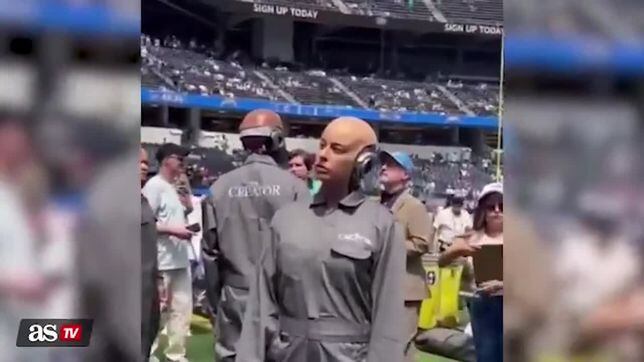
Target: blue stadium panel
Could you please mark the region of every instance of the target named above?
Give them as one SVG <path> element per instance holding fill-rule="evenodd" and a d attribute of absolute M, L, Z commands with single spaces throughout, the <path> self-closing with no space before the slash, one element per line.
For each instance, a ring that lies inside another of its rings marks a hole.
<path fill-rule="evenodd" d="M 107 5 L 95 5 L 91 4 L 75 6 L 52 0 L 0 0 L 0 23 L 23 27 L 32 30 L 50 30 L 67 32 L 84 35 L 90 34 L 105 34 L 132 37 L 138 37 L 140 33 L 140 14 L 124 14 L 113 10 Z"/>
<path fill-rule="evenodd" d="M 141 88 L 141 100 L 143 104 L 162 104 L 185 108 L 197 108 L 217 110 L 227 110 L 245 112 L 260 108 L 269 109 L 282 114 L 297 116 L 327 118 L 335 118 L 343 116 L 351 116 L 374 122 L 389 122 L 409 124 L 424 124 L 440 126 L 452 126 L 498 130 L 498 117 L 491 117 L 456 115 L 445 115 L 426 113 L 404 112 L 386 112 L 364 109 L 355 109 L 339 106 L 317 105 L 305 105 L 239 98 L 232 99 L 219 96 L 207 96 L 155 90 Z"/>
<path fill-rule="evenodd" d="M 592 71 L 596 71 L 628 75 L 644 75 L 644 44 L 618 43 L 601 39 L 577 36 L 558 38 L 536 34 L 525 34 L 523 35 L 507 35 L 504 46 L 505 66 L 511 70 L 520 68 L 541 71 L 549 71 L 563 73 L 572 73 Z"/>

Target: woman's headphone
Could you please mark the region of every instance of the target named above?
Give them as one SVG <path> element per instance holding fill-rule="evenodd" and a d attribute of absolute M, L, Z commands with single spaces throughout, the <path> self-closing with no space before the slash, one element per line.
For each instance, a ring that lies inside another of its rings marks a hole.
<path fill-rule="evenodd" d="M 356 158 L 350 181 L 350 189 L 353 190 L 364 188 L 363 185 L 365 181 L 369 183 L 366 177 L 374 171 L 374 167 L 378 167 L 379 156 L 378 154 L 376 145 L 369 145 L 362 149 Z"/>

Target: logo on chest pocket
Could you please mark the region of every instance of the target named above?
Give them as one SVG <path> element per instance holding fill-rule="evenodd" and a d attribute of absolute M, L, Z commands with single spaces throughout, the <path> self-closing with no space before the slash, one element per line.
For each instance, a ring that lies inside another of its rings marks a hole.
<path fill-rule="evenodd" d="M 368 246 L 369 248 L 373 247 L 373 242 L 368 238 L 357 233 L 348 234 L 344 234 L 340 233 L 342 234 L 338 234 L 338 240 L 348 242 L 354 244 L 360 244 Z"/>
<path fill-rule="evenodd" d="M 373 248 L 373 242 L 368 238 L 357 233 L 348 234 L 344 234 L 338 234 L 338 238 L 331 250 L 334 251 L 345 256 L 355 259 L 367 259 L 371 255 Z"/>

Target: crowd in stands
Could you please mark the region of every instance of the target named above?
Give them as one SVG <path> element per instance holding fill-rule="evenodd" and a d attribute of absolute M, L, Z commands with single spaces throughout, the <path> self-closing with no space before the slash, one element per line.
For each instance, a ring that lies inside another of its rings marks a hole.
<path fill-rule="evenodd" d="M 382 111 L 409 111 L 444 114 L 463 114 L 494 115 L 498 112 L 499 84 L 456 82 L 419 82 L 376 78 L 375 76 L 357 77 L 342 71 L 308 70 L 295 70 L 282 66 L 271 67 L 265 62 L 259 66 L 249 65 L 242 66 L 237 59 L 245 57 L 239 54 L 226 60 L 218 59 L 212 51 L 194 41 L 184 44 L 174 36 L 159 40 L 142 34 L 142 84 L 147 87 L 194 93 L 204 95 L 215 95 L 230 98 L 251 98 L 303 104 L 316 104 L 376 109 Z"/>
<path fill-rule="evenodd" d="M 459 195 L 466 199 L 476 199 L 476 192 L 492 180 L 494 169 L 491 159 L 486 158 L 463 156 L 454 153 L 444 154 L 437 152 L 432 152 L 429 157 L 422 157 L 418 155 L 411 155 L 417 170 L 412 180 L 414 193 L 422 199 L 453 194 Z M 225 145 L 217 148 L 193 147 L 187 161 L 187 171 L 192 189 L 206 189 L 221 175 L 237 167 L 241 166 L 246 156 L 243 150 L 230 148 Z M 151 154 L 155 153 L 158 145 L 152 144 L 143 144 L 144 148 Z M 153 173 L 158 167 L 155 160 L 150 159 L 150 169 Z"/>

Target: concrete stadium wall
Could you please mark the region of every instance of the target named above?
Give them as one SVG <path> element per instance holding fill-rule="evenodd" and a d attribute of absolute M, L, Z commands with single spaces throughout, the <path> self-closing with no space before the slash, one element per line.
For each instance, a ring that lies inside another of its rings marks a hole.
<path fill-rule="evenodd" d="M 141 142 L 144 143 L 157 144 L 170 143 L 181 144 L 182 136 L 183 132 L 178 129 L 155 127 L 141 127 Z"/>

